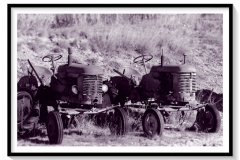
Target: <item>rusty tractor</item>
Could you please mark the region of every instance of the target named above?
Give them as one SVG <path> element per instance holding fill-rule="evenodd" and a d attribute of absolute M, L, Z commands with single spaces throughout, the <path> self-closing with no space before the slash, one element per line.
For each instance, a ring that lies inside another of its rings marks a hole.
<path fill-rule="evenodd" d="M 146 74 L 142 76 L 142 77 L 138 85 L 136 78 L 141 74 L 136 70 L 130 67 L 125 67 L 122 73 L 117 70 L 113 70 L 119 75 L 110 78 L 110 82 L 115 86 L 119 93 L 115 97 L 111 97 L 112 103 L 117 104 L 125 108 L 139 108 L 143 108 L 142 126 L 144 132 L 148 137 L 152 137 L 155 135 L 162 135 L 166 119 L 170 117 L 172 112 L 179 112 L 183 118 L 187 111 L 193 111 L 197 112 L 195 122 L 190 129 L 200 130 L 206 132 L 219 132 L 221 120 L 219 112 L 216 107 L 208 103 L 200 104 L 195 100 L 196 84 L 196 70 L 194 66 L 188 65 L 185 62 L 185 54 L 184 57 L 184 65 L 164 65 L 164 57 L 162 52 L 161 61 L 161 65 L 153 66 L 148 74 L 145 63 L 151 60 L 154 56 L 150 55 L 142 55 L 134 59 L 133 63 L 135 63 L 144 67 Z M 106 91 L 111 93 L 111 90 Z"/>
<path fill-rule="evenodd" d="M 95 118 L 98 124 L 105 122 L 109 122 L 108 125 L 112 134 L 117 135 L 124 135 L 126 132 L 127 120 L 125 110 L 116 105 L 112 105 L 109 97 L 114 97 L 114 95 L 107 95 L 108 86 L 103 82 L 103 70 L 101 67 L 93 65 L 85 65 L 76 63 L 72 63 L 72 55 L 71 48 L 69 48 L 68 63 L 58 66 L 57 71 L 54 62 L 63 57 L 59 54 L 50 54 L 43 57 L 42 61 L 51 63 L 51 70 L 41 66 L 35 66 L 28 60 L 29 67 L 28 74 L 21 78 L 18 83 L 18 91 L 17 95 L 18 101 L 18 119 L 17 123 L 18 127 L 18 133 L 21 135 L 28 133 L 36 127 L 38 123 L 45 124 L 46 126 L 48 137 L 51 144 L 58 144 L 62 143 L 63 135 L 63 129 L 69 127 L 69 125 L 76 123 L 76 115 L 82 114 L 89 115 L 89 118 L 96 114 Z M 48 77 L 50 78 L 50 84 L 46 85 L 42 79 Z M 116 94 L 113 91 L 112 94 Z"/>
<path fill-rule="evenodd" d="M 71 47 L 68 50 L 68 63 L 56 67 L 54 62 L 62 58 L 61 54 L 48 54 L 41 59 L 45 62 L 50 62 L 52 67 L 48 69 L 44 67 L 34 65 L 28 60 L 29 67 L 28 74 L 22 77 L 18 82 L 18 90 L 17 94 L 18 102 L 18 114 L 17 118 L 18 134 L 22 135 L 31 131 L 40 123 L 45 124 L 50 143 L 55 144 L 61 144 L 63 139 L 63 130 L 76 122 L 76 115 L 87 115 L 91 117 L 96 117 L 98 123 L 107 123 L 112 134 L 117 135 L 122 135 L 126 134 L 128 126 L 128 117 L 127 113 L 130 108 L 134 109 L 139 108 L 143 109 L 142 125 L 144 133 L 149 137 L 163 134 L 165 118 L 169 116 L 169 112 L 178 111 L 183 112 L 193 110 L 197 111 L 196 123 L 200 126 L 201 130 L 209 132 L 217 132 L 220 127 L 220 115 L 216 108 L 208 104 L 197 104 L 195 100 L 196 84 L 196 69 L 192 66 L 184 64 L 177 66 L 164 65 L 164 56 L 161 57 L 161 65 L 153 66 L 148 74 L 145 64 L 154 57 L 150 55 L 143 55 L 134 59 L 134 63 L 144 65 L 146 73 L 142 78 L 138 85 L 134 76 L 140 76 L 139 72 L 131 68 L 126 68 L 122 72 L 112 69 L 120 76 L 114 76 L 107 80 L 103 80 L 103 69 L 95 65 L 86 65 L 77 63 L 73 63 Z M 51 83 L 45 84 L 43 80 L 45 77 L 49 77 Z"/>

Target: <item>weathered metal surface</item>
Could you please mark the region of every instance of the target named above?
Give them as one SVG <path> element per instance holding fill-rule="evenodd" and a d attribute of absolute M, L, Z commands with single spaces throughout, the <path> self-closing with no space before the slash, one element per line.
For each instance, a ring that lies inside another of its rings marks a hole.
<path fill-rule="evenodd" d="M 103 70 L 100 66 L 90 65 L 79 64 L 75 63 L 71 63 L 69 66 L 68 64 L 60 65 L 58 68 L 58 72 L 63 72 L 72 73 L 83 74 L 94 75 L 103 74 Z"/>
<path fill-rule="evenodd" d="M 100 109 L 94 108 L 91 110 L 85 112 L 82 114 L 96 114 L 104 112 L 115 108 L 119 106 L 110 106 L 112 107 L 108 107 Z"/>
<path fill-rule="evenodd" d="M 184 72 L 196 72 L 196 68 L 194 66 L 190 65 L 183 64 L 185 65 L 166 65 L 162 66 L 160 65 L 156 66 L 152 66 L 151 71 L 150 69 L 150 73 L 154 74 L 157 73 L 155 74 L 162 72 L 169 72 L 173 73 Z"/>

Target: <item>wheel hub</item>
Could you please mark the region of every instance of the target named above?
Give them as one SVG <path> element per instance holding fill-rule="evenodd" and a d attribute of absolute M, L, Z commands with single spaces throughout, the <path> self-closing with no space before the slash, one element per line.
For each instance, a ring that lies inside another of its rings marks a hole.
<path fill-rule="evenodd" d="M 156 126 L 157 122 L 156 117 L 155 119 L 154 115 L 150 114 L 149 113 L 146 119 L 147 126 L 146 124 L 147 128 L 147 130 L 150 131 L 148 132 L 152 134 L 156 132 L 157 128 Z"/>
<path fill-rule="evenodd" d="M 30 95 L 26 92 L 22 91 L 24 92 L 19 92 L 17 97 L 18 99 L 17 106 L 18 104 L 18 111 L 17 113 L 18 115 L 17 120 L 18 118 L 18 123 L 21 122 L 23 122 L 29 115 L 31 111 L 32 100 Z"/>
<path fill-rule="evenodd" d="M 202 111 L 202 113 L 201 111 L 198 117 L 198 124 L 199 124 L 201 129 L 205 131 L 211 129 L 213 127 L 214 123 L 214 118 L 211 112 L 207 111 L 206 112 Z"/>

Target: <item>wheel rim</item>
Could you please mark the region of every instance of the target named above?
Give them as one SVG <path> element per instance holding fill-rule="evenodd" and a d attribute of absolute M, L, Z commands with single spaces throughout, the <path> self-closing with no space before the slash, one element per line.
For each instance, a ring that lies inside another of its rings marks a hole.
<path fill-rule="evenodd" d="M 145 127 L 146 130 L 149 135 L 155 135 L 157 132 L 158 124 L 156 116 L 155 117 L 152 113 L 148 113 L 145 118 L 145 119 L 144 123 Z"/>
<path fill-rule="evenodd" d="M 31 112 L 32 108 L 32 98 L 30 94 L 24 91 L 19 91 L 17 97 L 18 101 L 18 105 L 17 108 L 18 106 L 17 119 L 18 123 L 20 123 L 24 121 L 28 117 Z"/>
<path fill-rule="evenodd" d="M 112 133 L 117 135 L 121 135 L 123 128 L 123 119 L 121 115 L 121 114 L 116 111 L 114 112 L 116 113 L 114 113 L 112 121 L 110 125 L 110 129 Z"/>
<path fill-rule="evenodd" d="M 214 122 L 214 117 L 212 113 L 213 112 L 207 111 L 205 112 L 203 113 L 205 114 L 200 115 L 199 120 L 199 124 L 202 129 L 202 130 L 206 131 L 211 130 L 214 126 L 215 120 Z"/>
<path fill-rule="evenodd" d="M 48 135 L 50 138 L 54 138 L 57 134 L 56 126 L 54 121 L 51 117 L 48 122 L 48 126 L 47 124 L 48 128 L 47 127 L 48 131 Z"/>

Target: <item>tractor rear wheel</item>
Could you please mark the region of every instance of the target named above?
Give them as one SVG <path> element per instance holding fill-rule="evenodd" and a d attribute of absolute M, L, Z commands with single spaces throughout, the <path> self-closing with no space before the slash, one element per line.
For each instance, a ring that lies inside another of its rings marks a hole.
<path fill-rule="evenodd" d="M 205 110 L 200 110 L 197 115 L 197 120 L 196 118 L 197 125 L 201 131 L 207 132 L 210 133 L 217 133 L 219 131 L 221 123 L 221 118 L 219 112 L 216 107 L 215 107 L 211 105 L 207 105 L 205 108 Z"/>
<path fill-rule="evenodd" d="M 24 91 L 25 90 L 20 90 L 19 92 L 18 90 L 17 97 L 17 121 L 18 123 L 22 123 L 27 119 L 31 112 L 33 108 L 33 97 L 30 92 Z"/>
<path fill-rule="evenodd" d="M 162 115 L 159 110 L 152 108 L 151 109 L 147 109 L 144 114 L 142 122 L 143 128 L 143 130 L 147 137 L 151 137 L 150 138 L 156 135 L 157 135 L 161 136 L 163 132 L 164 128 L 164 120 Z"/>
<path fill-rule="evenodd" d="M 61 144 L 63 139 L 63 125 L 62 120 L 59 113 L 56 111 L 52 111 L 48 113 L 47 121 L 46 125 L 47 123 L 47 131 L 50 143 L 53 144 Z"/>
<path fill-rule="evenodd" d="M 125 110 L 122 108 L 115 108 L 114 110 L 114 114 L 112 116 L 110 120 L 109 129 L 110 127 L 111 134 L 121 136 L 121 135 L 125 135 L 127 131 L 127 116 Z"/>

